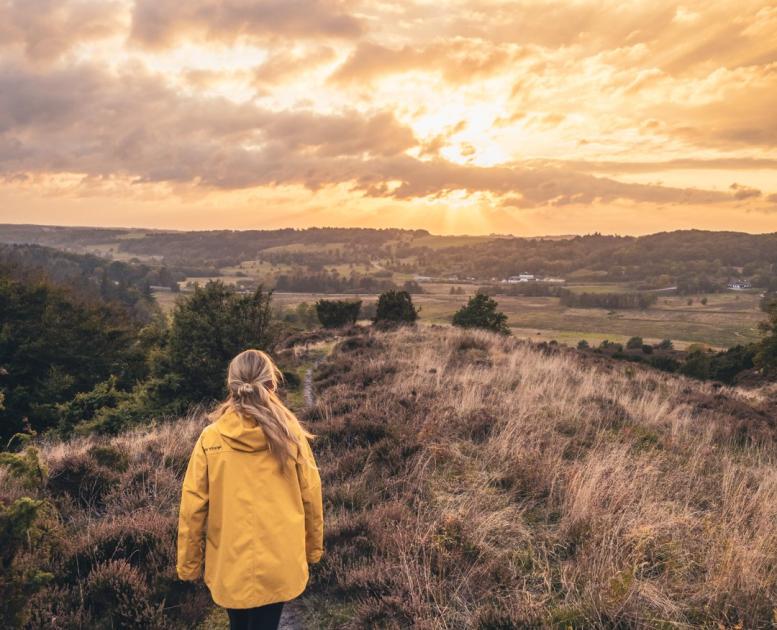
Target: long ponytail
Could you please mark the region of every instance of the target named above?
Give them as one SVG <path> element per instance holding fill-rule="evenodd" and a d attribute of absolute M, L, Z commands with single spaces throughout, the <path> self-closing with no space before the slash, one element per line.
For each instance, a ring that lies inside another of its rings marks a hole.
<path fill-rule="evenodd" d="M 277 394 L 278 383 L 283 381 L 282 373 L 266 353 L 260 350 L 250 349 L 237 355 L 229 364 L 227 383 L 228 391 L 228 398 L 213 411 L 211 417 L 214 421 L 230 408 L 243 417 L 253 420 L 264 432 L 271 452 L 284 471 L 288 459 L 300 444 L 299 434 L 309 439 L 314 436 L 303 428 L 294 414 L 284 404 Z"/>

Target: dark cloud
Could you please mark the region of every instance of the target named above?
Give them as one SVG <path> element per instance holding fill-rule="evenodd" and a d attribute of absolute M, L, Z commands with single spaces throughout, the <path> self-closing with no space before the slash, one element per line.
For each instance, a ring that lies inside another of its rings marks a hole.
<path fill-rule="evenodd" d="M 223 189 L 295 184 L 314 189 L 342 183 L 367 196 L 406 199 L 441 196 L 457 189 L 472 193 L 489 192 L 518 207 L 557 207 L 623 199 L 648 204 L 713 204 L 757 197 L 760 192 L 736 184 L 731 193 L 621 182 L 607 177 L 596 177 L 591 172 L 613 170 L 608 162 L 587 169 L 585 162 L 532 162 L 490 167 L 456 164 L 442 158 L 419 141 L 393 114 L 382 110 L 368 113 L 347 109 L 328 115 L 305 109 L 270 110 L 251 103 L 238 104 L 226 99 L 179 94 L 159 75 L 136 69 L 123 71 L 117 75 L 95 65 L 66 66 L 45 70 L 0 64 L 0 175 L 17 177 L 26 173 L 80 173 L 93 177 L 122 175 L 140 182 L 182 182 Z M 410 157 L 408 150 L 417 149 L 430 159 Z M 674 161 L 678 169 L 698 162 Z M 647 167 L 641 164 L 632 164 L 632 171 Z M 464 121 L 448 132 L 462 128 Z"/>
<path fill-rule="evenodd" d="M 280 160 L 298 153 L 320 160 L 349 156 L 392 156 L 416 145 L 412 132 L 389 113 L 360 114 L 351 110 L 328 116 L 305 110 L 270 111 L 250 104 L 238 105 L 224 99 L 184 97 L 167 88 L 159 76 L 138 72 L 113 76 L 91 65 L 45 73 L 29 73 L 10 68 L 0 68 L 0 170 L 68 171 L 99 175 L 125 173 L 147 180 L 203 180 L 226 181 L 220 174 L 227 163 L 242 172 L 247 167 L 240 161 L 260 154 L 269 161 Z"/>
<path fill-rule="evenodd" d="M 345 2 L 333 0 L 135 0 L 132 15 L 131 39 L 148 48 L 163 48 L 187 38 L 201 38 L 231 43 L 242 37 L 267 39 L 284 38 L 353 38 L 362 34 L 363 27 L 360 21 L 350 13 Z"/>

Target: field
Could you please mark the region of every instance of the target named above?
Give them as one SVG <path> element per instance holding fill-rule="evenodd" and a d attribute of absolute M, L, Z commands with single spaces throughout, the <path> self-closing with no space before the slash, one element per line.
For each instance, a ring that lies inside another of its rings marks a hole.
<path fill-rule="evenodd" d="M 686 296 L 662 296 L 654 306 L 645 310 L 633 310 L 575 309 L 562 306 L 557 298 L 495 296 L 500 308 L 508 315 L 508 322 L 516 336 L 541 340 L 555 340 L 573 345 L 582 339 L 595 344 L 605 339 L 622 342 L 633 336 L 640 336 L 651 343 L 670 337 L 680 349 L 694 343 L 702 343 L 714 348 L 724 348 L 757 340 L 759 336 L 758 323 L 765 318 L 759 307 L 759 297 L 756 293 L 728 292 L 693 297 L 693 304 L 688 306 Z M 413 296 L 414 303 L 420 308 L 421 322 L 442 324 L 449 323 L 453 314 L 477 288 L 473 285 L 463 285 L 424 283 L 426 293 Z M 376 301 L 377 295 L 286 293 L 274 293 L 274 304 L 290 308 L 304 302 L 311 304 L 318 299 L 361 299 L 367 302 Z M 467 295 L 450 295 L 452 286 L 462 286 Z M 170 302 L 169 296 L 161 296 L 163 307 Z M 700 299 L 707 297 L 707 305 L 702 305 Z"/>

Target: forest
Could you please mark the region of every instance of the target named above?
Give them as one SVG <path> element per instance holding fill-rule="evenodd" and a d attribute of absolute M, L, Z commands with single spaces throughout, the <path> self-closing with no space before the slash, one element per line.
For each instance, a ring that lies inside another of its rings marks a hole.
<path fill-rule="evenodd" d="M 685 230 L 635 237 L 598 234 L 568 237 L 525 238 L 502 235 L 470 237 L 436 236 L 424 230 L 348 228 L 322 228 L 232 231 L 190 231 L 128 230 L 0 225 L 0 242 L 30 243 L 83 251 L 101 248 L 120 256 L 157 259 L 170 269 L 187 270 L 187 275 L 218 274 L 220 269 L 247 261 L 263 261 L 272 265 L 304 266 L 308 272 L 318 273 L 327 265 L 371 265 L 375 260 L 390 271 L 437 277 L 471 277 L 479 281 L 497 280 L 522 272 L 546 276 L 559 276 L 580 281 L 626 282 L 641 290 L 674 287 L 685 293 L 722 291 L 732 278 L 748 279 L 758 289 L 777 290 L 777 233 L 763 234 Z"/>

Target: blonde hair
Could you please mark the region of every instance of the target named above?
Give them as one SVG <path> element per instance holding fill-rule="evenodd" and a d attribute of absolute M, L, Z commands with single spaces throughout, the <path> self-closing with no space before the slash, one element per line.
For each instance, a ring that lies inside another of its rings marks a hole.
<path fill-rule="evenodd" d="M 277 386 L 283 379 L 282 374 L 269 355 L 253 348 L 239 353 L 229 364 L 227 380 L 228 396 L 209 416 L 215 421 L 227 411 L 233 410 L 243 417 L 253 420 L 263 431 L 267 439 L 270 450 L 284 471 L 288 459 L 300 444 L 300 434 L 306 438 L 315 437 L 303 428 L 296 416 L 284 404 L 277 394 Z"/>

